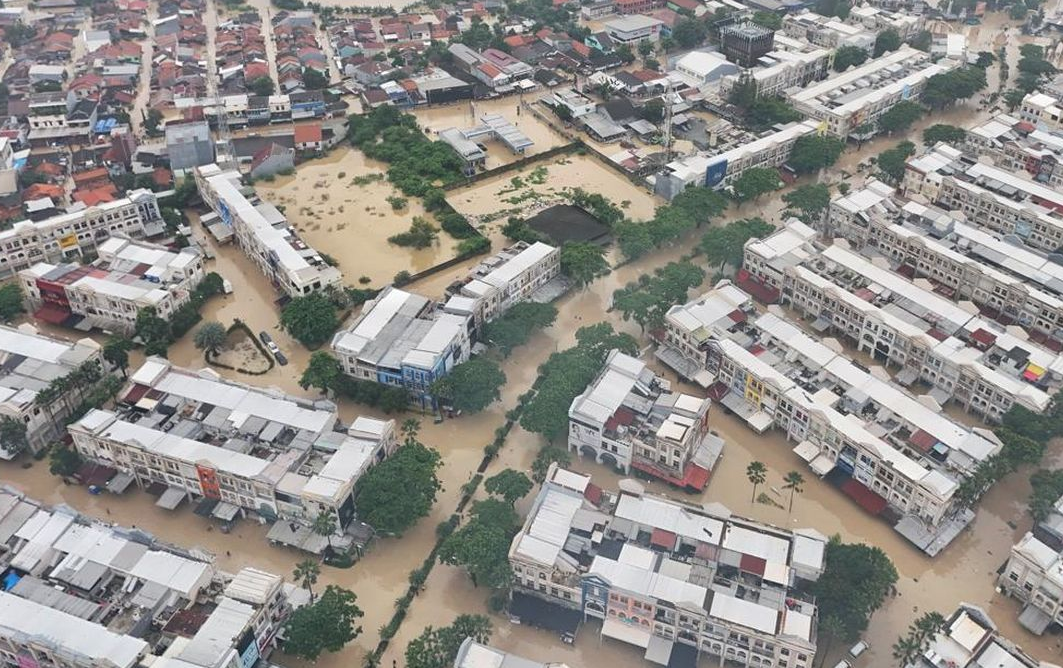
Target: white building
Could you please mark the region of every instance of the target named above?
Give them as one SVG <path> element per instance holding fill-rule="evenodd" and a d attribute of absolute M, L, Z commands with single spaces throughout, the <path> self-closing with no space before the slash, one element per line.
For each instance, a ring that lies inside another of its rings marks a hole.
<path fill-rule="evenodd" d="M 857 47 L 870 52 L 874 45 L 876 33 L 833 17 L 827 17 L 805 9 L 805 11 L 789 13 L 784 16 L 781 30 L 784 35 L 833 50 L 843 46 Z"/>
<path fill-rule="evenodd" d="M 559 106 L 565 108 L 574 119 L 593 113 L 597 108 L 597 104 L 592 100 L 581 93 L 570 88 L 559 89 L 554 91 L 551 97 L 551 101 L 554 106 Z"/>
<path fill-rule="evenodd" d="M 529 597 L 546 602 L 555 617 L 562 618 L 573 613 L 602 620 L 602 641 L 608 638 L 637 646 L 649 660 L 665 666 L 673 656 L 684 655 L 692 662 L 698 653 L 739 666 L 811 667 L 816 650 L 817 608 L 804 591 L 823 573 L 826 537 L 804 528 L 792 532 L 741 518 L 718 504 L 695 506 L 632 491 L 604 492 L 592 484 L 589 477 L 552 466 L 520 532 L 512 540 L 509 556 L 514 575 L 514 599 Z"/>
<path fill-rule="evenodd" d="M 361 314 L 348 329 L 337 332 L 332 341 L 332 351 L 340 360 L 345 373 L 357 379 L 403 388 L 422 401 L 430 400 L 429 387 L 435 380 L 444 376 L 455 366 L 468 359 L 471 351 L 471 316 L 444 312 L 428 299 L 389 286 L 373 300 L 365 304 Z"/>
<path fill-rule="evenodd" d="M 824 123 L 824 130 L 844 139 L 857 127 L 876 123 L 880 116 L 902 100 L 917 101 L 926 82 L 932 76 L 950 71 L 960 66 L 960 61 L 943 60 L 931 63 L 928 55 L 903 44 L 899 49 L 841 73 L 837 73 L 816 84 L 788 89 L 784 94 L 795 109 Z"/>
<path fill-rule="evenodd" d="M 27 220 L 15 223 L 8 229 L 0 231 L 0 277 L 10 276 L 38 262 L 59 262 L 80 256 L 84 251 L 95 249 L 100 242 L 112 235 L 122 235 L 134 238 L 150 237 L 162 233 L 165 229 L 155 194 L 147 190 L 134 190 L 128 192 L 125 198 L 62 214 L 36 222 Z"/>
<path fill-rule="evenodd" d="M 1063 104 L 1059 99 L 1040 92 L 1035 92 L 1027 95 L 1022 101 L 1019 108 L 1019 115 L 1023 120 L 1033 123 L 1040 129 L 1050 131 L 1058 131 L 1063 129 Z"/>
<path fill-rule="evenodd" d="M 978 156 L 989 156 L 998 167 L 1017 173 L 1027 173 L 1036 181 L 1058 188 L 1063 188 L 1063 168 L 1058 167 L 1063 161 L 1063 133 L 1035 129 L 1031 131 L 1027 122 L 1006 114 L 1001 114 L 967 130 L 963 150 Z"/>
<path fill-rule="evenodd" d="M 944 629 L 930 640 L 929 646 L 915 662 L 908 664 L 902 668 L 939 668 L 946 665 L 952 668 L 984 668 L 990 666 L 1004 668 L 1060 668 L 1055 664 L 1038 661 L 1032 658 L 1013 642 L 999 633 L 995 624 L 984 610 L 966 603 L 960 603 L 959 608 L 947 618 Z"/>
<path fill-rule="evenodd" d="M 195 168 L 195 178 L 202 198 L 233 231 L 237 243 L 247 255 L 276 287 L 291 296 L 301 296 L 339 284 L 343 277 L 337 268 L 329 265 L 319 253 L 302 241 L 294 229 L 276 207 L 259 199 L 252 188 L 241 184 L 241 175 L 237 170 L 223 171 L 220 166 L 214 164 Z"/>
<path fill-rule="evenodd" d="M 1011 596 L 1016 598 L 1024 604 L 1019 620 L 1022 625 L 1037 635 L 1041 635 L 1050 627 L 1063 627 L 1063 547 L 1049 544 L 1037 537 L 1036 532 L 1027 532 L 1021 540 L 1013 546 L 1008 560 L 998 578 L 998 586 Z M 1061 509 L 1057 513 L 1063 513 L 1063 498 L 1057 506 Z"/>
<path fill-rule="evenodd" d="M 603 26 L 608 35 L 615 43 L 624 44 L 636 44 L 643 41 L 658 41 L 664 23 L 658 19 L 640 14 L 631 14 L 604 21 Z"/>
<path fill-rule="evenodd" d="M 709 400 L 671 391 L 669 383 L 655 374 L 640 360 L 614 350 L 609 353 L 602 371 L 583 393 L 574 399 L 569 410 L 568 449 L 628 474 L 632 468 L 680 487 L 695 490 L 703 490 L 722 451 L 723 440 L 708 431 Z"/>
<path fill-rule="evenodd" d="M 83 390 L 75 389 L 69 391 L 67 398 L 41 405 L 36 396 L 54 380 L 72 373 L 84 364 L 94 364 L 103 369 L 102 349 L 95 341 L 85 338 L 74 343 L 63 341 L 40 334 L 29 323 L 16 328 L 0 326 L 0 415 L 24 423 L 30 452 L 35 453 L 62 437 L 64 421 L 79 402 Z M 17 453 L 12 444 L 0 443 L 0 459 L 11 460 Z"/>
<path fill-rule="evenodd" d="M 758 97 L 776 97 L 786 90 L 796 87 L 803 87 L 814 81 L 822 80 L 828 73 L 832 51 L 823 47 L 803 50 L 776 50 L 768 53 L 759 60 L 757 66 L 750 71 L 751 80 L 755 84 Z M 740 80 L 740 76 L 729 76 L 721 80 L 720 96 L 726 98 L 735 84 Z"/>
<path fill-rule="evenodd" d="M 190 247 L 173 252 L 162 246 L 115 236 L 101 243 L 98 248 L 99 260 L 88 266 L 69 264 L 55 265 L 42 262 L 19 272 L 19 282 L 27 301 L 37 312 L 36 317 L 58 324 L 69 324 L 72 316 L 77 316 L 90 327 L 128 334 L 133 332 L 138 312 L 145 307 L 155 308 L 159 317 L 169 320 L 177 309 L 189 302 L 192 292 L 204 276 L 203 257 L 199 251 Z"/>
<path fill-rule="evenodd" d="M 560 276 L 560 249 L 541 242 L 529 243 L 519 242 L 482 262 L 468 274 L 459 286 L 453 286 L 448 291 L 452 295 L 447 301 L 443 309 L 448 313 L 471 317 L 473 325 L 477 329 L 505 313 L 509 308 L 518 303 L 535 299 L 538 293 Z"/>

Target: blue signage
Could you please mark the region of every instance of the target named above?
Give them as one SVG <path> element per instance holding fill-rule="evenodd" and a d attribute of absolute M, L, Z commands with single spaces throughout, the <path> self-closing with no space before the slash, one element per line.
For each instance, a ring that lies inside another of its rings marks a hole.
<path fill-rule="evenodd" d="M 707 166 L 705 184 L 706 186 L 712 188 L 721 183 L 726 176 L 728 164 L 726 160 L 721 160 Z"/>

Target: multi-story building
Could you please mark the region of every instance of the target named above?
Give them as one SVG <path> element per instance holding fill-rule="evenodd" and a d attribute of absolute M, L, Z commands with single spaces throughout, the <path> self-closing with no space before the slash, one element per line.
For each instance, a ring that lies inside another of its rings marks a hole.
<path fill-rule="evenodd" d="M 429 390 L 431 384 L 448 373 L 456 365 L 468 360 L 471 350 L 472 316 L 445 312 L 432 300 L 388 286 L 373 300 L 365 304 L 361 314 L 348 329 L 337 332 L 332 341 L 332 351 L 339 359 L 345 373 L 355 378 L 406 389 L 424 403 L 432 400 Z"/>
<path fill-rule="evenodd" d="M 98 261 L 88 265 L 39 263 L 18 273 L 20 285 L 29 304 L 36 310 L 35 316 L 49 322 L 68 326 L 83 325 L 108 331 L 129 334 L 134 330 L 137 315 L 141 308 L 154 307 L 160 317 L 168 320 L 176 310 L 190 300 L 192 292 L 204 276 L 203 257 L 199 251 L 189 247 L 174 253 L 165 247 L 115 236 L 98 244 Z"/>
<path fill-rule="evenodd" d="M 701 491 L 706 486 L 711 472 L 722 451 L 723 440 L 708 431 L 709 400 L 671 391 L 669 382 L 658 376 L 640 360 L 614 350 L 609 353 L 602 371 L 583 393 L 573 400 L 569 410 L 568 449 L 627 474 L 633 468 L 682 488 Z"/>
<path fill-rule="evenodd" d="M 1027 95 L 1022 101 L 1019 108 L 1019 114 L 1022 120 L 1035 124 L 1039 130 L 1056 131 L 1063 130 L 1063 102 L 1052 96 L 1038 91 Z"/>
<path fill-rule="evenodd" d="M 695 155 L 668 163 L 655 178 L 654 189 L 657 194 L 670 200 L 691 185 L 721 188 L 730 186 L 743 172 L 753 167 L 769 168 L 782 166 L 788 159 L 794 144 L 801 137 L 817 132 L 817 121 L 808 120 L 789 124 L 776 132 L 714 155 Z"/>
<path fill-rule="evenodd" d="M 861 48 L 869 52 L 873 49 L 876 34 L 861 27 L 852 25 L 834 17 L 827 17 L 808 10 L 794 13 L 789 13 L 784 16 L 781 30 L 784 35 L 832 50 L 845 46 Z"/>
<path fill-rule="evenodd" d="M 473 638 L 468 637 L 461 644 L 453 663 L 453 668 L 482 668 L 487 665 L 496 668 L 547 668 L 565 666 L 561 662 L 541 663 L 505 652 L 496 648 L 476 642 Z"/>
<path fill-rule="evenodd" d="M 866 4 L 863 4 L 852 8 L 847 20 L 854 25 L 859 25 L 877 34 L 887 30 L 894 30 L 903 41 L 907 41 L 925 29 L 925 18 L 922 14 L 918 14 L 906 11 L 895 11 Z"/>
<path fill-rule="evenodd" d="M 645 494 L 605 492 L 591 483 L 589 478 L 552 465 L 521 530 L 512 541 L 509 556 L 514 575 L 514 596 L 537 597 L 552 606 L 560 617 L 570 610 L 602 621 L 602 636 L 645 648 L 647 657 L 663 665 L 678 652 L 707 654 L 738 666 L 810 667 L 816 651 L 817 607 L 807 592 L 823 571 L 827 539 L 813 530 L 788 531 L 742 518 L 717 505 L 695 506 Z"/>
<path fill-rule="evenodd" d="M 658 19 L 635 13 L 621 12 L 624 16 L 606 20 L 603 24 L 604 29 L 614 43 L 623 44 L 635 44 L 645 41 L 658 41 L 664 23 Z"/>
<path fill-rule="evenodd" d="M 783 93 L 797 111 L 823 122 L 825 131 L 844 139 L 857 128 L 875 124 L 880 116 L 902 100 L 917 100 L 930 77 L 950 71 L 960 66 L 959 62 L 948 59 L 932 62 L 927 54 L 903 44 L 899 49 L 841 73 L 837 73 L 814 85 L 788 89 Z"/>
<path fill-rule="evenodd" d="M 115 234 L 136 238 L 150 237 L 163 233 L 165 227 L 155 194 L 147 190 L 139 189 L 128 192 L 124 198 L 80 209 L 38 221 L 23 220 L 0 232 L 0 277 L 8 277 L 38 262 L 57 262 L 64 261 L 94 250 L 101 241 Z"/>
<path fill-rule="evenodd" d="M 983 668 L 991 666 L 1003 668 L 1060 668 L 1055 664 L 1034 660 L 1016 644 L 999 633 L 995 624 L 983 609 L 967 603 L 960 603 L 959 607 L 947 619 L 943 629 L 930 639 L 929 645 L 915 661 L 907 664 L 902 668 Z"/>
<path fill-rule="evenodd" d="M 0 490 L 0 516 L 6 549 L 0 559 L 0 567 L 7 573 L 4 590 L 0 595 L 0 663 L 51 668 L 138 668 L 151 665 L 187 668 L 240 668 L 267 658 L 278 643 L 277 635 L 292 609 L 309 602 L 309 592 L 287 583 L 279 576 L 248 567 L 233 575 L 216 570 L 212 555 L 187 551 L 160 542 L 144 531 L 106 524 L 78 514 L 66 507 L 49 508 L 8 490 Z"/>
<path fill-rule="evenodd" d="M 208 369 L 195 372 L 178 368 L 159 358 L 149 358 L 131 377 L 114 410 L 94 410 L 69 427 L 75 449 L 86 458 L 116 469 L 118 474 L 142 487 L 158 484 L 167 486 L 157 504 L 172 509 L 188 498 L 212 505 L 211 514 L 225 522 L 250 512 L 268 521 L 280 518 L 308 522 L 323 512 L 334 516 L 339 534 L 354 520 L 353 484 L 365 469 L 387 457 L 398 446 L 393 422 L 359 418 L 345 431 L 338 425 L 335 405 L 323 400 L 313 402 L 224 380 Z M 289 522 L 277 522 L 281 532 Z"/>
<path fill-rule="evenodd" d="M 821 250 L 811 246 L 800 248 L 797 258 L 780 258 L 775 264 L 784 268 L 782 287 L 772 284 L 774 273 L 758 274 L 758 267 L 773 264 L 769 243 L 761 246 L 747 269 L 752 280 L 769 285 L 780 294 L 782 302 L 815 321 L 817 330 L 835 333 L 877 361 L 898 367 L 897 381 L 905 386 L 920 381 L 930 385 L 939 404 L 951 401 L 991 422 L 998 422 L 1015 403 L 1034 411 L 1043 411 L 1063 379 L 1063 356 L 982 316 L 973 304 L 955 303 L 938 292 L 889 269 L 886 259 L 871 260 L 847 248 L 841 240 Z"/>
<path fill-rule="evenodd" d="M 520 242 L 479 263 L 461 282 L 449 287 L 447 291 L 450 296 L 444 307 L 445 312 L 471 317 L 474 330 L 500 316 L 511 307 L 519 302 L 542 300 L 548 301 L 559 295 L 563 287 L 557 279 L 560 275 L 560 249 L 541 242 L 530 243 Z"/>
<path fill-rule="evenodd" d="M 708 387 L 709 396 L 725 406 L 759 433 L 773 427 L 782 430 L 814 472 L 834 482 L 870 512 L 878 514 L 890 509 L 896 529 L 929 554 L 937 554 L 974 516 L 951 501 L 959 482 L 974 471 L 978 464 L 999 450 L 1001 445 L 989 430 L 962 426 L 836 350 L 813 339 L 780 315 L 770 312 L 752 319 L 748 303 L 734 286 L 725 285 L 688 305 L 674 309 L 665 323 L 669 331 L 662 345 L 669 350 L 660 359 L 685 375 L 698 368 L 699 372 L 693 379 Z"/>
<path fill-rule="evenodd" d="M 753 67 L 759 59 L 772 51 L 774 42 L 774 31 L 763 27 L 751 22 L 735 22 L 720 29 L 720 49 L 727 59 L 743 67 Z"/>
<path fill-rule="evenodd" d="M 1036 526 L 1033 532 L 1028 532 L 1012 547 L 1010 556 L 998 578 L 998 586 L 1011 596 L 1016 598 L 1024 604 L 1019 617 L 1020 624 L 1039 636 L 1051 627 L 1063 627 L 1063 547 L 1058 540 L 1058 536 L 1044 536 Z M 1063 499 L 1061 499 L 1053 516 L 1049 518 L 1059 524 L 1063 519 Z"/>
<path fill-rule="evenodd" d="M 966 223 L 962 212 L 950 213 L 912 201 L 895 198 L 893 189 L 873 179 L 865 188 L 835 199 L 830 206 L 829 220 L 823 226 L 826 237 L 843 236 L 861 253 L 871 258 L 885 256 L 895 267 L 895 271 L 911 278 L 924 278 L 931 281 L 938 293 L 951 297 L 954 301 L 969 300 L 978 305 L 982 313 L 1005 326 L 1017 324 L 1026 329 L 1034 340 L 1063 346 L 1063 267 L 1046 255 L 996 237 Z"/>
<path fill-rule="evenodd" d="M 35 145 L 46 145 L 61 142 L 86 142 L 96 122 L 98 102 L 91 99 L 78 99 L 74 92 L 65 93 L 56 91 L 31 94 L 27 100 L 28 107 L 27 116 L 29 127 L 28 140 Z"/>
<path fill-rule="evenodd" d="M 825 48 L 813 48 L 804 50 L 774 50 L 763 56 L 748 74 L 749 81 L 753 82 L 758 97 L 778 97 L 783 91 L 796 87 L 802 87 L 824 78 L 828 73 L 832 51 Z M 729 75 L 720 80 L 720 96 L 726 99 L 734 85 L 742 80 L 743 75 Z"/>
<path fill-rule="evenodd" d="M 198 121 L 182 123 L 166 123 L 165 136 L 171 169 L 177 174 L 182 174 L 198 166 L 211 164 L 215 162 L 215 155 L 214 144 L 210 134 L 210 129 L 207 121 Z"/>
<path fill-rule="evenodd" d="M 997 235 L 1014 235 L 1035 249 L 1051 253 L 1063 246 L 1063 192 L 1014 172 L 975 160 L 958 149 L 945 144 L 940 144 L 928 152 L 909 159 L 901 186 L 902 193 L 909 197 L 920 195 L 951 212 L 962 212 L 969 223 Z"/>
<path fill-rule="evenodd" d="M 980 156 L 986 155 L 992 158 L 997 166 L 1018 173 L 1026 172 L 1032 180 L 1063 189 L 1063 170 L 1060 166 L 1063 161 L 1063 132 L 1032 129 L 1029 123 L 1010 115 L 1002 114 L 966 131 L 966 138 L 962 148 L 967 152 Z"/>
<path fill-rule="evenodd" d="M 260 200 L 252 187 L 243 185 L 238 170 L 223 171 L 217 164 L 195 167 L 195 179 L 202 198 L 233 232 L 237 243 L 248 256 L 277 288 L 294 297 L 339 285 L 342 279 L 341 273 L 301 239 L 282 213 L 270 203 Z"/>
<path fill-rule="evenodd" d="M 72 396 L 45 403 L 37 401 L 37 395 L 53 381 L 76 371 L 84 365 L 91 364 L 104 368 L 101 346 L 91 339 L 82 339 L 74 343 L 63 341 L 40 334 L 29 323 L 16 328 L 0 326 L 0 416 L 18 421 L 26 426 L 26 439 L 29 451 L 35 453 L 62 437 L 64 422 L 81 398 L 76 394 L 82 390 L 73 388 L 68 391 Z M 20 444 L 0 443 L 0 459 L 10 460 L 20 452 Z"/>

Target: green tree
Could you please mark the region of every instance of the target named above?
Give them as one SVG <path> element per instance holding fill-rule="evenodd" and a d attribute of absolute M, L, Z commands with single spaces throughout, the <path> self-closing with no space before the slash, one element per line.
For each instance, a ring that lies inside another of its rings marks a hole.
<path fill-rule="evenodd" d="M 121 371 L 123 378 L 127 376 L 127 369 L 129 365 L 129 357 L 128 352 L 133 346 L 132 342 L 125 338 L 119 337 L 112 337 L 105 343 L 102 351 L 102 355 L 105 361 Z"/>
<path fill-rule="evenodd" d="M 900 48 L 902 41 L 897 31 L 891 28 L 883 31 L 877 36 L 874 46 L 873 54 L 876 59 L 887 52 L 891 52 Z"/>
<path fill-rule="evenodd" d="M 323 393 L 334 388 L 338 378 L 343 374 L 340 362 L 326 351 L 315 351 L 310 357 L 309 362 L 300 379 L 299 384 L 304 389 L 315 387 Z"/>
<path fill-rule="evenodd" d="M 699 244 L 700 251 L 705 254 L 706 259 L 710 266 L 718 266 L 721 271 L 728 265 L 737 269 L 742 263 L 745 245 L 750 239 L 767 237 L 775 228 L 759 217 L 754 217 L 732 222 L 725 226 L 710 228 L 702 238 Z"/>
<path fill-rule="evenodd" d="M 355 490 L 355 502 L 360 518 L 381 534 L 400 536 L 420 519 L 428 515 L 441 487 L 437 474 L 441 461 L 439 452 L 416 442 L 400 446 L 393 455 L 370 469 L 358 479 Z"/>
<path fill-rule="evenodd" d="M 614 235 L 622 253 L 627 260 L 633 260 L 643 256 L 653 250 L 654 246 L 653 239 L 646 224 L 632 221 L 623 221 L 614 230 Z"/>
<path fill-rule="evenodd" d="M 896 104 L 880 116 L 878 121 L 880 129 L 891 135 L 895 132 L 905 130 L 926 113 L 922 106 L 909 100 L 902 100 Z"/>
<path fill-rule="evenodd" d="M 567 449 L 554 446 L 546 446 L 540 449 L 540 450 L 532 464 L 532 477 L 535 482 L 540 484 L 544 482 L 550 465 L 556 463 L 558 466 L 563 468 L 571 465 L 571 456 Z"/>
<path fill-rule="evenodd" d="M 320 573 L 320 566 L 318 562 L 312 559 L 304 559 L 296 564 L 293 570 L 293 578 L 298 584 L 309 592 L 311 604 L 314 600 L 314 596 L 313 587 L 317 584 Z"/>
<path fill-rule="evenodd" d="M 492 632 L 491 620 L 485 616 L 464 614 L 458 616 L 450 626 L 438 628 L 429 626 L 416 638 L 407 645 L 405 652 L 405 668 L 451 668 L 462 644 L 468 637 L 479 643 L 487 643 L 490 639 Z"/>
<path fill-rule="evenodd" d="M 143 342 L 145 346 L 145 353 L 149 355 L 165 355 L 168 347 L 172 341 L 170 324 L 158 316 L 155 307 L 143 307 L 138 312 L 134 328 L 136 334 Z"/>
<path fill-rule="evenodd" d="M 533 486 L 532 480 L 522 472 L 508 468 L 485 480 L 485 488 L 488 493 L 502 497 L 505 501 L 511 505 L 528 494 Z"/>
<path fill-rule="evenodd" d="M 276 86 L 273 80 L 268 76 L 260 76 L 250 81 L 247 85 L 248 90 L 253 94 L 259 96 L 269 96 L 274 94 Z"/>
<path fill-rule="evenodd" d="M 754 461 L 747 466 L 746 472 L 747 478 L 753 486 L 751 501 L 756 499 L 756 491 L 759 485 L 763 484 L 766 480 L 767 468 L 762 462 Z"/>
<path fill-rule="evenodd" d="M 871 615 L 879 608 L 896 583 L 898 576 L 895 568 L 887 555 L 879 548 L 863 544 L 845 544 L 834 536 L 827 546 L 824 571 L 812 589 L 818 603 L 821 620 L 831 620 L 825 639 L 829 643 L 839 639 L 849 642 L 855 641 L 866 628 Z M 821 623 L 821 638 L 825 629 Z"/>
<path fill-rule="evenodd" d="M 995 55 L 993 53 L 986 51 L 979 51 L 974 66 L 984 70 L 993 64 L 997 60 Z"/>
<path fill-rule="evenodd" d="M 800 137 L 795 141 L 787 163 L 797 174 L 809 174 L 834 164 L 840 156 L 845 147 L 844 140 L 826 135 L 813 134 Z"/>
<path fill-rule="evenodd" d="M 913 143 L 909 141 L 903 141 L 893 148 L 882 152 L 878 157 L 877 162 L 878 168 L 887 180 L 895 184 L 900 182 L 904 174 L 906 162 L 909 157 L 915 153 L 915 147 Z"/>
<path fill-rule="evenodd" d="M 1063 495 L 1063 469 L 1057 470 L 1049 470 L 1041 469 L 1031 475 L 1030 480 L 1032 491 L 1029 503 L 1029 510 L 1035 522 L 1040 522 L 1050 515 L 1054 509 L 1056 503 Z"/>
<path fill-rule="evenodd" d="M 329 87 L 329 79 L 327 75 L 318 70 L 309 67 L 303 69 L 303 82 L 305 90 L 321 90 Z"/>
<path fill-rule="evenodd" d="M 443 400 L 457 410 L 472 413 L 481 411 L 489 405 L 500 398 L 500 388 L 505 384 L 506 378 L 498 364 L 483 356 L 475 356 L 453 368 L 450 373 L 435 381 L 430 388 L 431 395 Z"/>
<path fill-rule="evenodd" d="M 403 443 L 407 445 L 415 444 L 418 442 L 417 438 L 420 432 L 421 424 L 419 420 L 415 418 L 407 418 L 401 423 L 400 430 L 403 437 Z"/>
<path fill-rule="evenodd" d="M 789 490 L 790 494 L 788 512 L 792 512 L 792 508 L 795 494 L 802 493 L 805 480 L 800 472 L 796 471 L 789 471 L 784 479 L 785 483 L 782 488 Z"/>
<path fill-rule="evenodd" d="M 757 97 L 748 108 L 746 115 L 746 122 L 753 130 L 760 131 L 768 129 L 776 125 L 789 123 L 801 120 L 803 116 L 787 103 L 778 98 L 770 97 Z"/>
<path fill-rule="evenodd" d="M 806 224 L 813 225 L 822 220 L 829 206 L 831 197 L 829 187 L 825 184 L 809 184 L 798 187 L 783 195 L 783 200 L 788 208 L 785 216 L 796 216 Z"/>
<path fill-rule="evenodd" d="M 227 334 L 225 327 L 220 322 L 206 322 L 196 332 L 194 336 L 194 344 L 196 348 L 204 351 L 209 355 L 216 356 L 221 348 L 225 345 Z"/>
<path fill-rule="evenodd" d="M 65 478 L 72 476 L 79 470 L 82 464 L 82 458 L 76 449 L 60 444 L 56 444 L 51 450 L 49 456 L 49 471 L 53 475 Z"/>
<path fill-rule="evenodd" d="M 287 620 L 283 650 L 287 654 L 314 662 L 324 652 L 338 652 L 361 633 L 361 627 L 356 625 L 357 619 L 363 616 L 363 611 L 357 606 L 355 593 L 329 584 L 316 602 L 296 609 Z"/>
<path fill-rule="evenodd" d="M 648 40 L 644 40 L 639 42 L 637 47 L 639 55 L 645 58 L 651 55 L 654 51 L 654 47 L 653 43 Z"/>
<path fill-rule="evenodd" d="M 327 342 L 339 326 L 335 304 L 326 296 L 319 293 L 292 298 L 282 309 L 280 322 L 286 331 L 308 348 L 314 348 Z"/>
<path fill-rule="evenodd" d="M 25 311 L 21 289 L 14 283 L 7 283 L 0 287 L 0 320 L 6 323 L 10 322 Z"/>
<path fill-rule="evenodd" d="M 965 141 L 966 135 L 966 131 L 962 128 L 945 124 L 936 124 L 927 128 L 923 132 L 923 140 L 924 144 L 931 146 L 941 142 L 945 142 L 951 144 L 959 144 Z"/>
<path fill-rule="evenodd" d="M 774 12 L 762 11 L 756 11 L 752 18 L 753 23 L 772 30 L 779 30 L 782 26 L 782 17 Z"/>
<path fill-rule="evenodd" d="M 692 18 L 682 18 L 676 23 L 671 36 L 674 41 L 683 49 L 691 49 L 696 47 L 703 43 L 707 37 L 707 30 L 705 26 L 702 22 Z"/>
<path fill-rule="evenodd" d="M 399 246 L 421 249 L 431 246 L 436 240 L 438 236 L 438 228 L 434 227 L 426 218 L 419 216 L 415 216 L 412 221 L 410 228 L 406 231 L 392 236 L 388 238 L 389 242 Z"/>
<path fill-rule="evenodd" d="M 854 66 L 862 65 L 868 59 L 868 54 L 866 50 L 856 46 L 847 45 L 840 47 L 835 51 L 833 65 L 834 70 L 838 72 L 842 72 Z"/>
<path fill-rule="evenodd" d="M 909 626 L 907 634 L 898 639 L 892 647 L 892 656 L 902 667 L 914 664 L 927 650 L 931 641 L 944 629 L 947 620 L 939 613 L 934 611 L 925 613 Z"/>
<path fill-rule="evenodd" d="M 550 326 L 556 321 L 557 309 L 553 305 L 528 302 L 522 302 L 511 307 L 500 317 L 486 324 L 483 331 L 484 340 L 499 348 L 506 357 L 516 348 L 526 343 L 535 332 Z"/>
<path fill-rule="evenodd" d="M 164 118 L 162 113 L 159 109 L 151 108 L 147 113 L 144 123 L 145 130 L 148 136 L 157 136 L 161 134 L 160 125 Z"/>
<path fill-rule="evenodd" d="M 732 194 L 739 203 L 758 199 L 765 194 L 781 188 L 783 184 L 776 169 L 760 167 L 754 167 L 744 170 L 739 177 L 732 183 Z"/>
<path fill-rule="evenodd" d="M 568 242 L 561 246 L 560 257 L 561 272 L 575 283 L 578 287 L 585 287 L 597 278 L 608 274 L 610 270 L 609 265 L 605 258 L 604 249 L 599 245 L 588 242 Z"/>
<path fill-rule="evenodd" d="M 332 549 L 331 538 L 336 533 L 337 525 L 335 515 L 331 512 L 320 512 L 314 518 L 311 524 L 311 529 L 315 534 L 326 538 L 329 549 Z"/>
<path fill-rule="evenodd" d="M 469 522 L 449 536 L 440 546 L 439 558 L 442 563 L 464 567 L 469 574 L 475 586 L 483 585 L 495 589 L 505 588 L 510 584 L 512 574 L 508 558 L 508 552 L 512 539 L 520 525 L 520 519 L 509 503 L 495 498 L 474 502 Z"/>
<path fill-rule="evenodd" d="M 658 269 L 651 275 L 643 274 L 638 281 L 629 283 L 622 288 L 614 291 L 612 308 L 620 312 L 624 320 L 635 320 L 643 331 L 658 327 L 663 323 L 664 315 L 675 303 L 685 301 L 689 289 L 701 284 L 704 279 L 704 271 L 690 262 L 673 262 Z"/>

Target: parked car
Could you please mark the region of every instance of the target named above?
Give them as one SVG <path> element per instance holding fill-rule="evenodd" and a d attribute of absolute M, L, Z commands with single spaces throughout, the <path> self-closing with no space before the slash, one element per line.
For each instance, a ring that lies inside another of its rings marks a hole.
<path fill-rule="evenodd" d="M 259 335 L 260 341 L 266 346 L 270 353 L 276 357 L 280 352 L 279 348 L 268 333 L 262 331 Z"/>
<path fill-rule="evenodd" d="M 276 360 L 279 365 L 283 366 L 287 365 L 288 361 L 286 357 L 283 353 L 276 349 L 273 353 Z"/>

